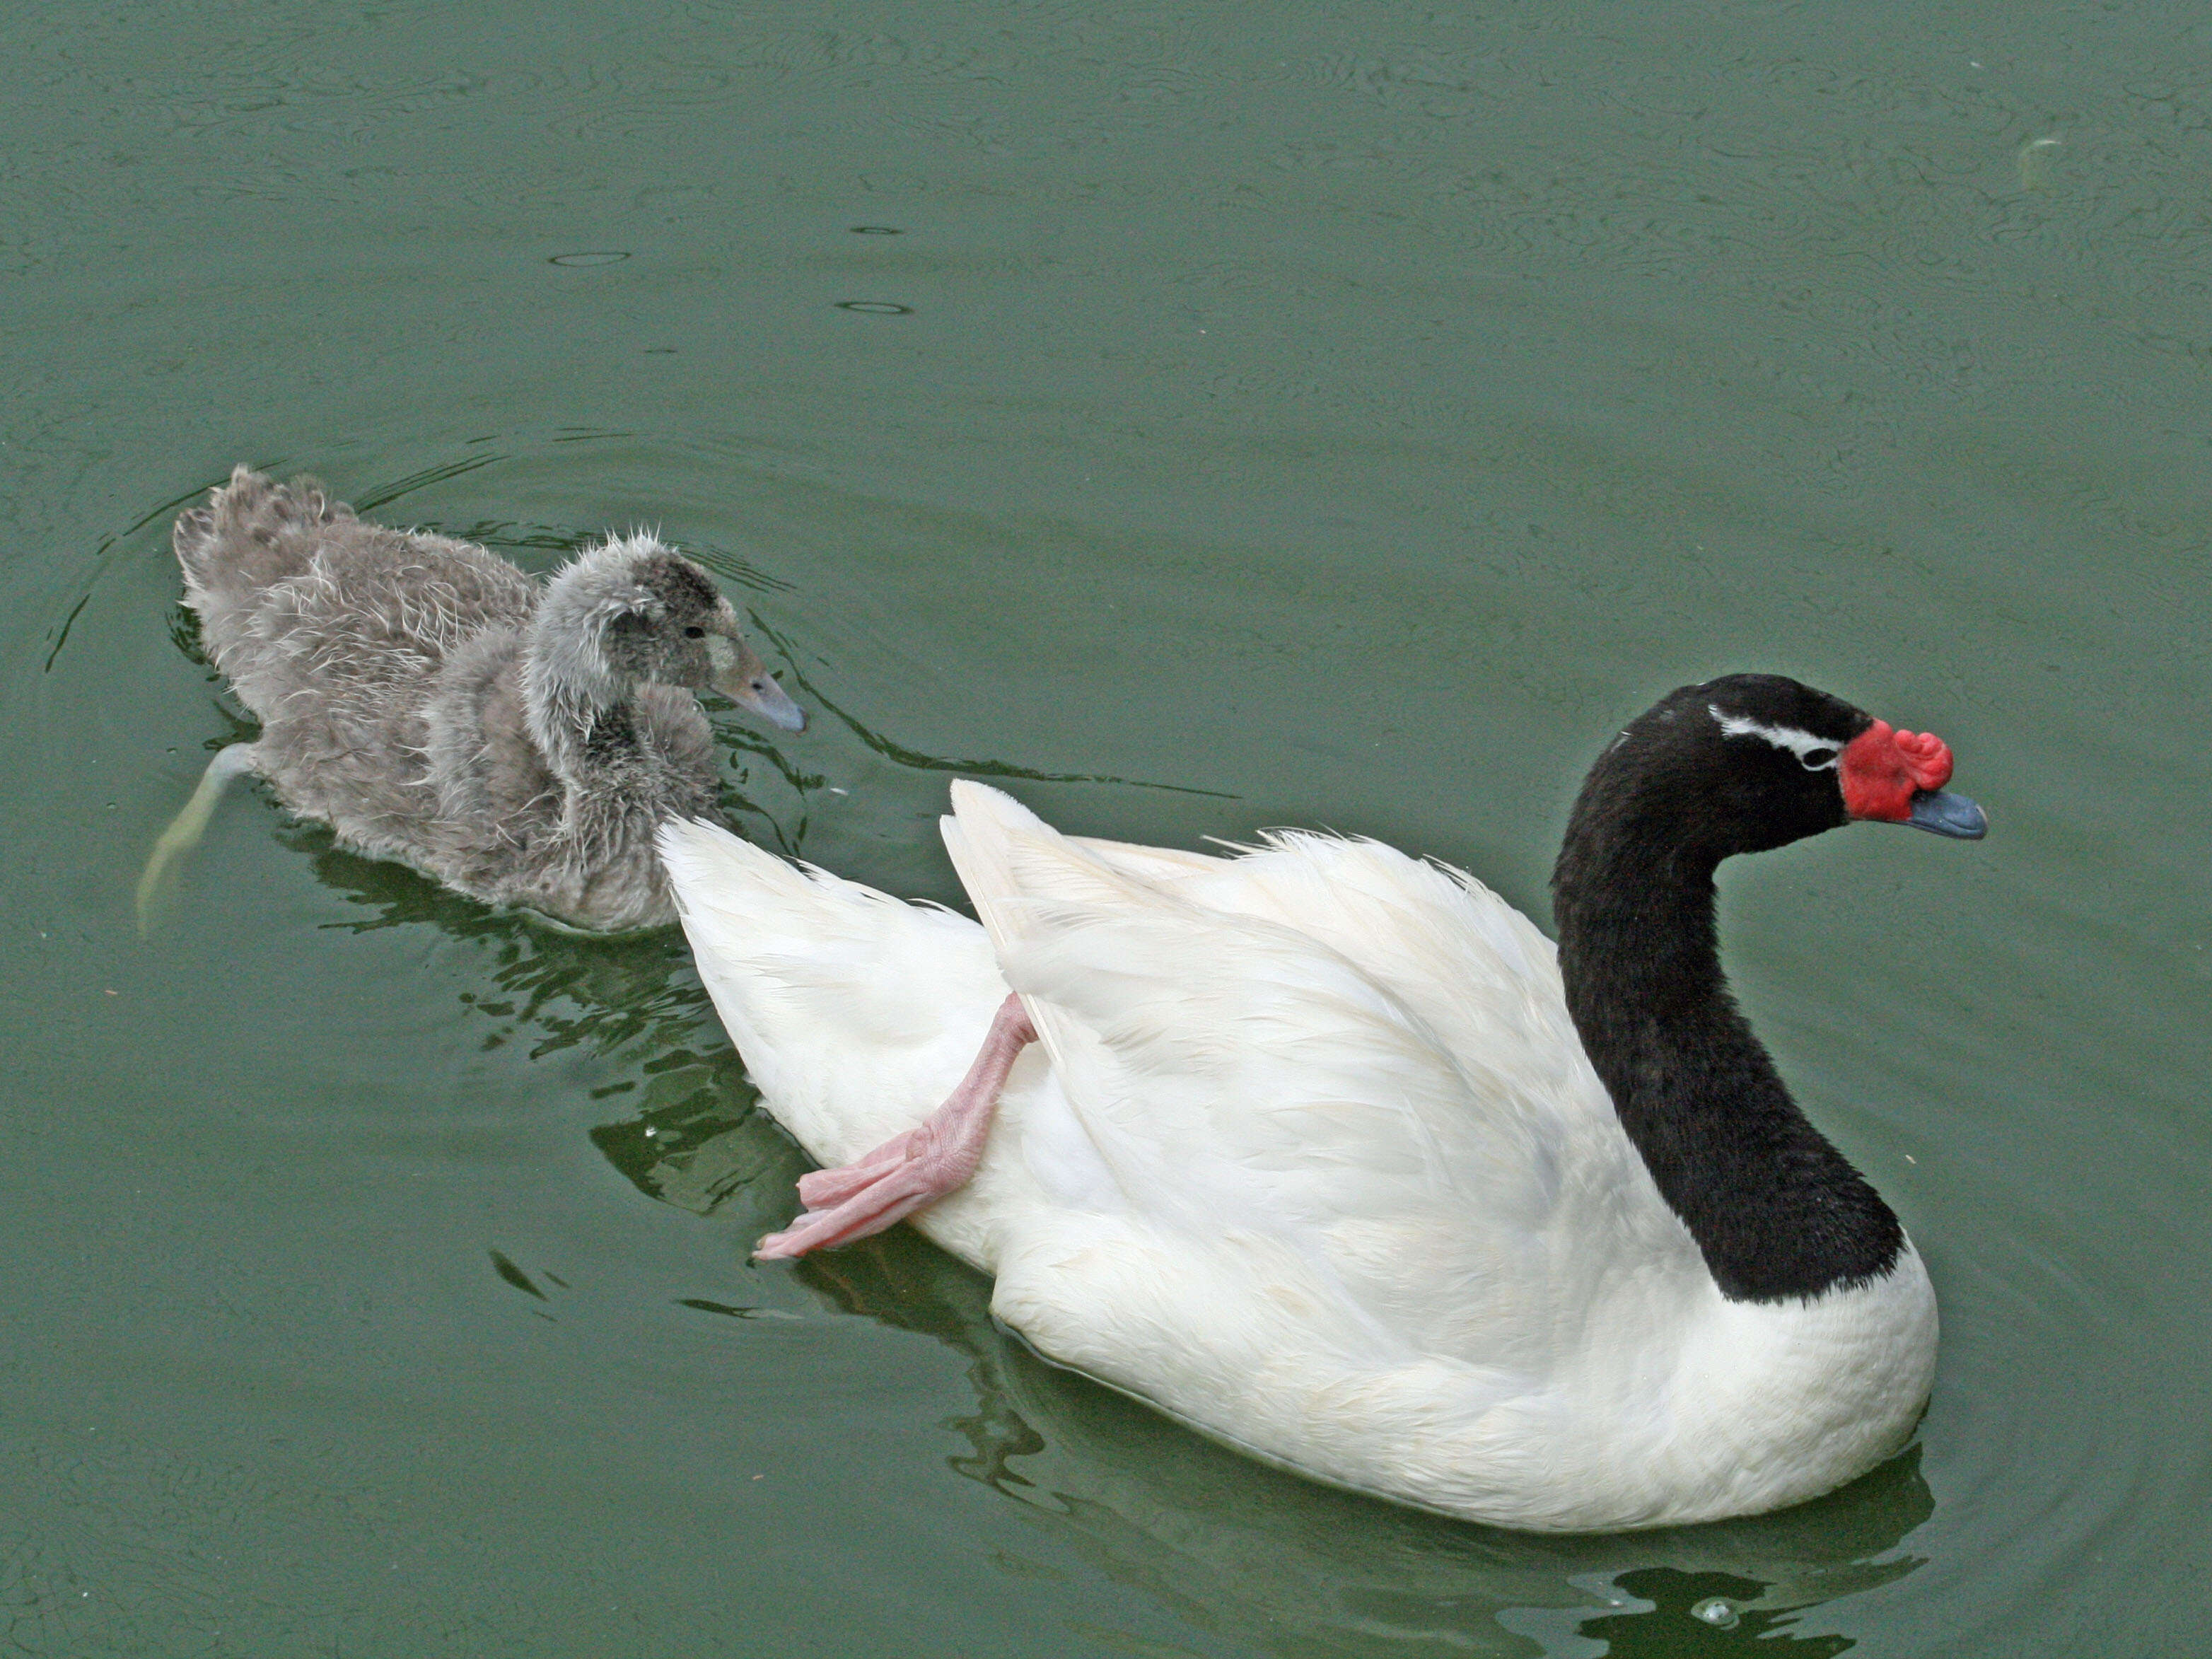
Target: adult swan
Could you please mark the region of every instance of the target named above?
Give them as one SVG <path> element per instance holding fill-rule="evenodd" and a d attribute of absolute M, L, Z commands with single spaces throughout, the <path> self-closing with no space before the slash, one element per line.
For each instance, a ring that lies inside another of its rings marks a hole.
<path fill-rule="evenodd" d="M 957 783 L 944 838 L 982 925 L 790 865 L 704 823 L 668 825 L 661 848 L 701 972 L 771 1112 L 827 1169 L 799 1184 L 810 1212 L 759 1252 L 788 1257 L 912 1218 L 936 1243 L 997 1277 L 993 1310 L 1043 1352 L 1257 1456 L 1339 1485 L 1477 1521 L 1536 1530 L 1610 1530 L 1751 1514 L 1814 1497 L 1870 1468 L 1906 1441 L 1930 1387 L 1938 1318 L 1923 1261 L 1885 1202 L 1802 1115 L 1729 994 L 1717 953 L 1717 865 L 1863 818 L 1978 838 L 1981 809 L 1948 793 L 1949 750 L 1790 679 L 1741 674 L 1676 690 L 1628 726 L 1594 766 L 1572 812 L 1553 878 L 1559 947 L 1471 878 L 1371 842 L 1289 832 L 1227 858 L 1064 837 L 1000 793 Z"/>

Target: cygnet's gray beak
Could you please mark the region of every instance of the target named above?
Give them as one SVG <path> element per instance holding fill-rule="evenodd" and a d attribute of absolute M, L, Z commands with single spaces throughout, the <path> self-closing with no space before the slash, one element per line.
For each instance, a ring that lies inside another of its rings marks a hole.
<path fill-rule="evenodd" d="M 710 632 L 705 638 L 713 689 L 781 729 L 794 732 L 805 730 L 807 716 L 769 673 L 760 659 L 744 641 Z"/>

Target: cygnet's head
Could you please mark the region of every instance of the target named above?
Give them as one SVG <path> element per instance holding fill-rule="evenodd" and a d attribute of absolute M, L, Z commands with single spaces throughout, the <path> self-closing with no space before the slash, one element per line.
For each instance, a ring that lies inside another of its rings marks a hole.
<path fill-rule="evenodd" d="M 620 682 L 653 681 L 694 690 L 713 690 L 786 731 L 804 730 L 806 716 L 778 684 L 744 639 L 733 609 L 700 566 L 642 532 L 589 550 L 556 574 L 540 611 L 538 626 L 542 646 L 565 659 L 562 665 L 580 677 Z"/>

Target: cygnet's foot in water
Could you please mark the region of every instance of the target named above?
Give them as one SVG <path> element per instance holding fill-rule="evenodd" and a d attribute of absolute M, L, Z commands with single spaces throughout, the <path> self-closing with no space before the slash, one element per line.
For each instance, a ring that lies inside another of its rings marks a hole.
<path fill-rule="evenodd" d="M 763 1237 L 754 1253 L 756 1259 L 787 1259 L 877 1233 L 966 1184 L 980 1164 L 998 1099 L 1017 1057 L 1036 1034 L 1017 995 L 1003 1002 L 966 1077 L 940 1108 L 915 1128 L 889 1140 L 852 1164 L 803 1176 L 797 1189 L 807 1209 L 788 1230 Z"/>
<path fill-rule="evenodd" d="M 137 885 L 136 906 L 140 934 L 147 934 L 165 896 L 173 884 L 174 873 L 181 859 L 200 841 L 228 782 L 236 777 L 252 774 L 256 769 L 256 745 L 251 742 L 233 744 L 218 751 L 208 766 L 186 805 L 158 838 Z"/>

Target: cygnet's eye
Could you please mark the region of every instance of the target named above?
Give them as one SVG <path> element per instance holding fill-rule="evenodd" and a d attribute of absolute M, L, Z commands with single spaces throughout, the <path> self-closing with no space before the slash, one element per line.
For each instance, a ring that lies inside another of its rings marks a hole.
<path fill-rule="evenodd" d="M 697 626 L 687 626 L 684 631 L 686 637 L 695 639 L 704 637 L 705 629 Z"/>
<path fill-rule="evenodd" d="M 1802 764 L 1808 771 L 1816 771 L 1828 769 L 1836 763 L 1838 751 L 1834 747 L 1817 747 L 1804 751 L 1799 757 Z"/>

